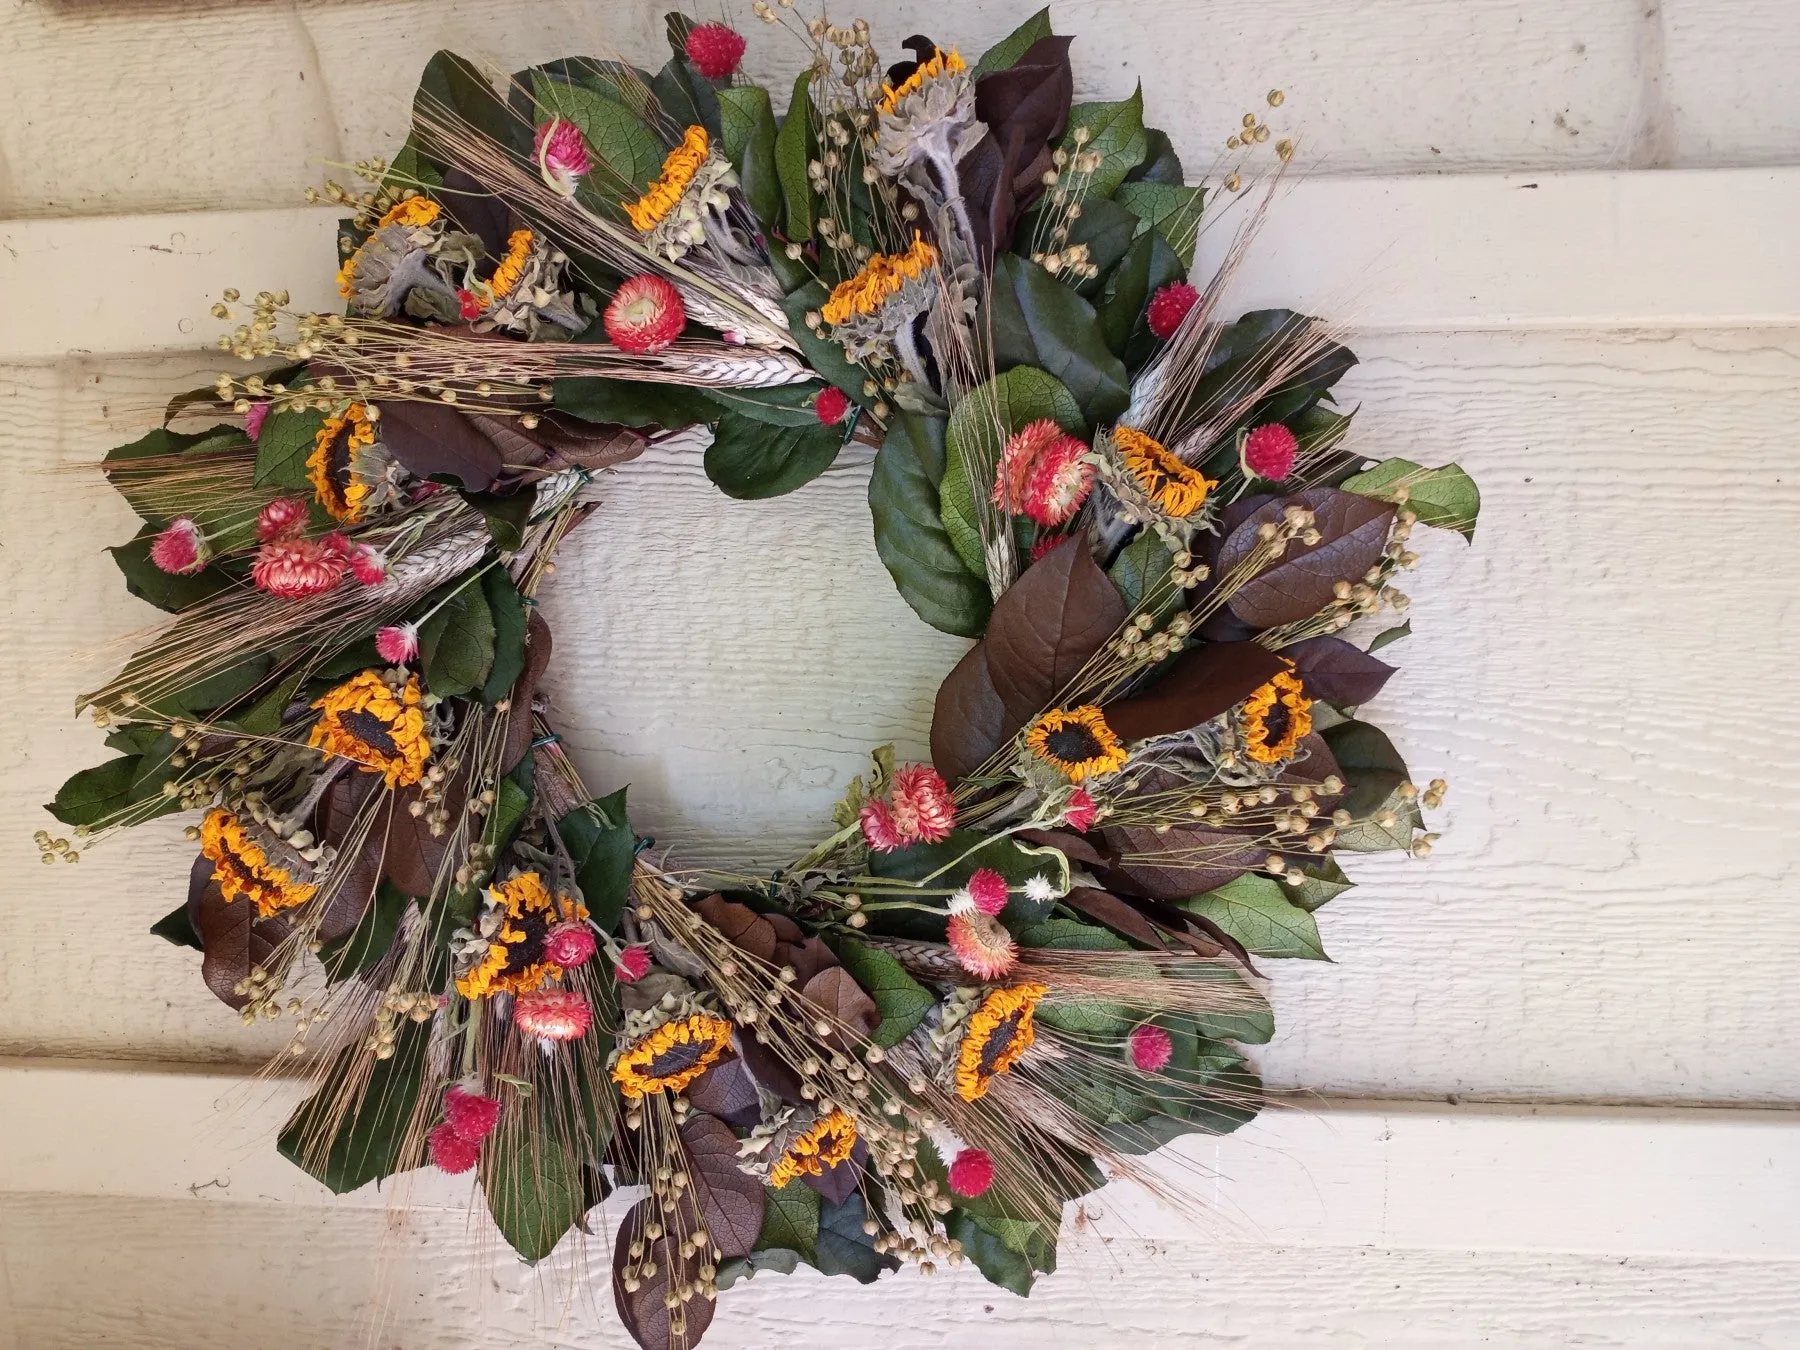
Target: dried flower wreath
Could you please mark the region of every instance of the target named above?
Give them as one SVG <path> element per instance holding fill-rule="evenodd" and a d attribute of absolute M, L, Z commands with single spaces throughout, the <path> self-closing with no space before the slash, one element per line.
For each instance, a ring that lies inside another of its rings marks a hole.
<path fill-rule="evenodd" d="M 613 61 L 562 59 L 497 83 L 449 52 L 426 67 L 403 151 L 356 167 L 374 186 L 324 195 L 354 211 L 341 230 L 343 313 L 290 313 L 285 294 L 224 292 L 225 349 L 262 369 L 177 398 L 163 424 L 101 466 L 146 524 L 115 556 L 132 593 L 176 615 L 110 684 L 83 699 L 119 756 L 68 781 L 50 809 L 82 842 L 171 812 L 201 811 L 189 898 L 152 931 L 201 950 L 206 984 L 247 1022 L 293 1017 L 292 1057 L 319 1081 L 279 1137 L 283 1153 L 337 1192 L 421 1165 L 477 1174 L 495 1223 L 523 1258 L 541 1260 L 616 1186 L 646 1187 L 618 1230 L 612 1282 L 621 1319 L 644 1347 L 693 1345 L 734 1280 L 803 1263 L 870 1282 L 885 1269 L 965 1260 L 1019 1295 L 1053 1267 L 1062 1206 L 1116 1176 L 1138 1177 L 1177 1207 L 1198 1200 L 1136 1159 L 1184 1133 L 1231 1131 L 1261 1106 L 1261 1083 L 1239 1049 L 1273 1034 L 1253 959 L 1323 956 L 1312 911 L 1348 887 L 1338 852 L 1430 849 L 1421 816 L 1445 786 L 1415 787 L 1386 736 L 1351 713 L 1381 690 L 1390 666 L 1340 631 L 1407 601 L 1394 587 L 1415 524 L 1472 532 L 1479 498 L 1465 473 L 1347 451 L 1330 390 L 1355 360 L 1317 321 L 1284 311 L 1219 314 L 1242 240 L 1202 290 L 1189 281 L 1205 196 L 1131 98 L 1073 105 L 1068 46 L 1041 12 L 973 64 L 921 37 L 884 70 L 863 24 L 802 23 L 758 0 L 759 18 L 787 22 L 813 49 L 784 117 L 736 71 L 746 42 L 728 27 L 669 17 L 672 60 L 655 74 Z M 705 472 L 729 496 L 765 498 L 806 484 L 854 442 L 878 446 L 869 492 L 877 548 L 907 602 L 938 629 L 979 639 L 941 685 L 926 766 L 879 751 L 836 808 L 833 834 L 773 876 L 677 870 L 629 827 L 624 791 L 590 797 L 535 701 L 552 642 L 534 603 L 560 541 L 590 513 L 589 482 L 667 433 L 708 425 Z M 1252 112 L 1227 145 L 1252 154 L 1272 133 Z M 243 420 L 184 435 L 169 422 L 209 411 Z M 40 831 L 46 862 L 77 850 Z"/>

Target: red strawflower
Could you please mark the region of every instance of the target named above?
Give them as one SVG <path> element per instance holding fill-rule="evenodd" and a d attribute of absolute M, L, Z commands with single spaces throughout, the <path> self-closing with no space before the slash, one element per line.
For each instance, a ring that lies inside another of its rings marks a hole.
<path fill-rule="evenodd" d="M 1077 788 L 1071 795 L 1065 807 L 1064 823 L 1072 830 L 1083 832 L 1091 827 L 1097 816 L 1097 805 L 1091 796 L 1085 789 Z"/>
<path fill-rule="evenodd" d="M 746 49 L 746 38 L 724 24 L 706 24 L 697 26 L 690 30 L 685 45 L 686 54 L 705 77 L 712 80 L 721 80 L 729 77 L 736 71 Z"/>
<path fill-rule="evenodd" d="M 652 957 L 649 947 L 642 945 L 631 945 L 622 949 L 614 973 L 617 980 L 626 983 L 635 983 L 649 973 L 652 963 Z"/>
<path fill-rule="evenodd" d="M 891 794 L 892 820 L 904 842 L 939 843 L 950 835 L 955 819 L 955 806 L 945 780 L 929 765 L 912 763 L 895 772 Z"/>
<path fill-rule="evenodd" d="M 573 123 L 554 118 L 538 127 L 534 140 L 534 156 L 546 182 L 565 196 L 574 197 L 580 180 L 591 171 L 592 165 L 582 133 Z"/>
<path fill-rule="evenodd" d="M 564 1041 L 578 1039 L 586 1033 L 592 1021 L 592 1009 L 584 995 L 573 991 L 554 988 L 546 988 L 516 996 L 512 1015 L 514 1023 L 523 1033 L 548 1041 Z"/>
<path fill-rule="evenodd" d="M 838 425 L 851 406 L 850 400 L 841 390 L 829 385 L 819 394 L 815 404 L 815 412 L 820 422 L 825 425 Z"/>
<path fill-rule="evenodd" d="M 169 574 L 184 575 L 196 573 L 205 568 L 211 552 L 197 523 L 191 517 L 181 516 L 171 521 L 154 539 L 149 548 L 150 561 L 159 569 Z"/>
<path fill-rule="evenodd" d="M 1150 302 L 1146 318 L 1151 332 L 1159 340 L 1168 340 L 1198 301 L 1199 295 L 1194 287 L 1184 282 L 1175 282 L 1164 286 L 1155 293 Z"/>
<path fill-rule="evenodd" d="M 579 967 L 592 957 L 596 949 L 596 941 L 588 925 L 581 922 L 566 922 L 552 927 L 546 936 L 544 954 L 548 961 L 565 969 Z"/>
<path fill-rule="evenodd" d="M 686 322 L 685 306 L 678 291 L 667 280 L 652 274 L 640 274 L 623 282 L 603 312 L 604 329 L 617 347 L 631 354 L 653 354 L 669 346 L 682 331 Z"/>
<path fill-rule="evenodd" d="M 902 836 L 896 824 L 893 813 L 886 804 L 880 801 L 869 801 L 864 804 L 859 813 L 859 821 L 864 838 L 869 847 L 878 852 L 893 852 L 902 847 L 906 841 Z"/>
<path fill-rule="evenodd" d="M 1172 1041 L 1167 1031 L 1151 1023 L 1144 1023 L 1134 1028 L 1128 1038 L 1129 1051 L 1133 1064 L 1141 1071 L 1147 1073 L 1157 1072 L 1167 1065 L 1172 1055 Z"/>
<path fill-rule="evenodd" d="M 1042 526 L 1062 525 L 1075 514 L 1091 490 L 1094 478 L 1094 466 L 1084 461 L 1089 446 L 1065 432 L 1051 419 L 1038 419 L 1011 436 L 1003 450 L 992 496 L 993 504 L 1013 514 L 1024 514 Z"/>
<path fill-rule="evenodd" d="M 262 544 L 252 568 L 252 579 L 257 587 L 271 594 L 290 599 L 307 598 L 333 589 L 342 578 L 348 566 L 348 544 L 342 535 L 335 532 L 317 540 L 295 537 L 278 539 Z"/>
<path fill-rule="evenodd" d="M 977 910 L 984 915 L 998 915 L 1006 906 L 1008 899 L 1008 883 L 1002 875 L 992 869 L 982 868 L 974 872 L 966 885 Z"/>
<path fill-rule="evenodd" d="M 391 665 L 404 665 L 410 662 L 418 655 L 419 649 L 417 625 L 408 623 L 384 627 L 378 630 L 375 639 L 376 650 L 381 659 Z"/>
<path fill-rule="evenodd" d="M 265 543 L 286 537 L 303 529 L 309 516 L 307 501 L 299 497 L 284 497 L 271 500 L 259 513 L 256 527 L 258 539 Z"/>
<path fill-rule="evenodd" d="M 447 1173 L 463 1173 L 472 1169 L 478 1161 L 480 1145 L 461 1136 L 452 1125 L 445 1123 L 435 1127 L 428 1133 L 428 1149 L 432 1163 Z"/>
<path fill-rule="evenodd" d="M 983 981 L 993 981 L 1005 978 L 1017 964 L 1017 946 L 1009 932 L 997 920 L 985 913 L 978 912 L 973 914 L 951 914 L 947 924 L 947 939 L 958 963 L 965 971 Z"/>
<path fill-rule="evenodd" d="M 388 565 L 385 556 L 371 545 L 361 544 L 354 547 L 349 556 L 349 566 L 357 581 L 364 586 L 378 585 L 386 579 Z"/>
<path fill-rule="evenodd" d="M 250 440 L 259 441 L 262 428 L 271 407 L 269 400 L 252 403 L 244 418 L 244 430 Z"/>
<path fill-rule="evenodd" d="M 447 1089 L 443 1100 L 446 1122 L 460 1137 L 472 1144 L 479 1144 L 496 1126 L 502 1107 L 500 1100 L 481 1094 L 478 1084 L 468 1085 L 459 1083 Z"/>
<path fill-rule="evenodd" d="M 1270 422 L 1254 428 L 1244 440 L 1240 453 L 1241 467 L 1246 476 L 1254 476 L 1278 482 L 1288 477 L 1293 469 L 1298 450 L 1297 438 L 1287 426 L 1278 422 Z"/>
<path fill-rule="evenodd" d="M 950 1187 L 955 1194 L 968 1198 L 977 1198 L 988 1190 L 994 1178 L 994 1165 L 988 1153 L 980 1148 L 969 1147 L 961 1150 L 949 1166 L 948 1179 Z"/>
<path fill-rule="evenodd" d="M 473 321 L 480 318 L 483 312 L 483 306 L 480 300 L 473 292 L 466 288 L 458 288 L 456 292 L 459 303 L 460 317 L 466 321 Z"/>

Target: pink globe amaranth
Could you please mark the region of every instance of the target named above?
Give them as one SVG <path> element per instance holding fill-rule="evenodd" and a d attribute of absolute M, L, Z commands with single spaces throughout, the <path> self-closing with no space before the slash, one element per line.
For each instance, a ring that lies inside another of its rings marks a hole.
<path fill-rule="evenodd" d="M 1070 796 L 1065 808 L 1064 822 L 1069 828 L 1078 832 L 1083 832 L 1090 828 L 1097 817 L 1098 809 L 1095 800 L 1085 789 L 1077 788 Z"/>
<path fill-rule="evenodd" d="M 244 418 L 244 429 L 247 437 L 253 441 L 259 441 L 262 429 L 272 405 L 268 400 L 252 403 Z"/>
<path fill-rule="evenodd" d="M 190 575 L 203 570 L 212 554 L 198 525 L 191 517 L 178 516 L 156 535 L 149 548 L 149 560 L 160 570 L 171 575 Z"/>
<path fill-rule="evenodd" d="M 449 1122 L 435 1127 L 427 1135 L 428 1151 L 432 1163 L 445 1172 L 456 1174 L 469 1172 L 479 1160 L 480 1143 L 464 1138 Z"/>
<path fill-rule="evenodd" d="M 354 546 L 349 556 L 350 570 L 360 584 L 367 586 L 378 585 L 386 579 L 388 572 L 388 563 L 384 554 L 366 543 Z"/>
<path fill-rule="evenodd" d="M 1241 468 L 1247 477 L 1252 476 L 1278 482 L 1287 478 L 1293 470 L 1298 451 L 1298 441 L 1293 432 L 1282 423 L 1272 422 L 1258 426 L 1247 434 L 1240 452 Z"/>
<path fill-rule="evenodd" d="M 546 936 L 544 951 L 546 959 L 555 965 L 568 969 L 580 967 L 594 955 L 597 945 L 592 930 L 584 922 L 568 922 L 553 926 Z"/>
<path fill-rule="evenodd" d="M 950 1189 L 957 1195 L 967 1198 L 978 1198 L 986 1192 L 993 1182 L 995 1169 L 990 1155 L 980 1148 L 968 1147 L 959 1151 L 947 1170 Z"/>
<path fill-rule="evenodd" d="M 1165 341 L 1172 336 L 1198 301 L 1200 295 L 1194 287 L 1184 282 L 1175 282 L 1160 288 L 1152 297 L 1146 315 L 1147 325 L 1158 340 Z"/>
<path fill-rule="evenodd" d="M 929 764 L 910 764 L 894 773 L 890 798 L 893 822 L 904 842 L 936 843 L 948 838 L 954 826 L 956 810 L 949 788 L 942 776 Z"/>
<path fill-rule="evenodd" d="M 550 988 L 519 995 L 514 999 L 513 1022 L 523 1033 L 548 1041 L 566 1041 L 578 1039 L 587 1033 L 592 1020 L 592 1010 L 585 996 L 570 990 Z"/>
<path fill-rule="evenodd" d="M 746 41 L 743 36 L 724 24 L 713 23 L 695 26 L 689 33 L 685 43 L 685 50 L 688 57 L 708 80 L 721 80 L 730 77 L 737 69 L 746 49 Z"/>
<path fill-rule="evenodd" d="M 616 979 L 624 983 L 635 983 L 649 973 L 652 965 L 652 957 L 648 946 L 632 945 L 623 948 L 614 972 Z"/>
<path fill-rule="evenodd" d="M 376 650 L 381 659 L 391 665 L 405 665 L 415 659 L 419 652 L 418 630 L 416 625 L 408 623 L 383 627 L 377 631 L 375 639 Z"/>
<path fill-rule="evenodd" d="M 546 183 L 565 196 L 574 196 L 581 179 L 591 172 L 592 164 L 582 132 L 572 123 L 556 117 L 538 126 L 534 139 L 534 156 Z"/>
<path fill-rule="evenodd" d="M 1167 1065 L 1172 1055 L 1172 1042 L 1167 1030 L 1150 1023 L 1144 1023 L 1134 1028 L 1127 1039 L 1132 1063 L 1142 1072 L 1151 1073 L 1159 1071 Z"/>
<path fill-rule="evenodd" d="M 461 1137 L 471 1143 L 479 1144 L 496 1126 L 503 1105 L 499 1100 L 481 1093 L 476 1085 L 459 1083 L 446 1090 L 443 1101 L 446 1123 Z"/>
<path fill-rule="evenodd" d="M 832 386 L 828 386 L 819 394 L 815 403 L 815 413 L 820 423 L 829 426 L 839 424 L 851 406 L 849 398 L 840 390 Z"/>
<path fill-rule="evenodd" d="M 976 908 L 980 913 L 991 916 L 1000 914 L 1007 904 L 1009 891 L 1008 883 L 1002 875 L 992 869 L 980 868 L 972 874 L 968 882 L 968 890 Z"/>

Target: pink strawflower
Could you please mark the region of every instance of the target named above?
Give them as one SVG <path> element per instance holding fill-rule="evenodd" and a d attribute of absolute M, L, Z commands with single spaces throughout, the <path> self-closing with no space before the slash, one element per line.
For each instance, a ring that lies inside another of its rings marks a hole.
<path fill-rule="evenodd" d="M 370 586 L 378 585 L 387 578 L 388 564 L 385 555 L 371 545 L 357 544 L 349 552 L 349 569 L 361 585 Z"/>
<path fill-rule="evenodd" d="M 348 567 L 348 545 L 343 536 L 334 532 L 318 540 L 296 537 L 279 538 L 262 544 L 252 567 L 252 579 L 259 589 L 282 598 L 299 599 L 322 594 L 337 586 Z"/>
<path fill-rule="evenodd" d="M 859 813 L 859 820 L 864 838 L 869 847 L 878 852 L 892 852 L 901 848 L 906 842 L 896 824 L 893 813 L 885 803 L 880 801 L 871 801 L 864 804 Z"/>
<path fill-rule="evenodd" d="M 586 922 L 566 922 L 552 927 L 546 936 L 544 952 L 547 961 L 566 969 L 579 967 L 594 955 L 596 948 L 595 937 Z"/>
<path fill-rule="evenodd" d="M 581 179 L 591 171 L 592 164 L 582 132 L 572 123 L 556 117 L 537 128 L 534 143 L 534 156 L 546 183 L 564 196 L 574 197 Z"/>
<path fill-rule="evenodd" d="M 473 321 L 480 318 L 484 310 L 481 300 L 468 288 L 458 288 L 456 292 L 459 303 L 460 317 L 466 321 Z M 440 485 L 431 484 L 434 488 Z"/>
<path fill-rule="evenodd" d="M 1172 1055 L 1172 1041 L 1167 1031 L 1151 1023 L 1144 1023 L 1134 1028 L 1127 1039 L 1132 1063 L 1141 1071 L 1147 1073 L 1157 1072 L 1167 1065 Z"/>
<path fill-rule="evenodd" d="M 1010 933 L 992 916 L 978 912 L 973 914 L 952 914 L 947 925 L 948 942 L 959 964 L 965 971 L 983 981 L 999 980 L 1009 975 L 1017 964 L 1018 949 Z"/>
<path fill-rule="evenodd" d="M 988 1190 L 994 1178 L 994 1166 L 989 1153 L 979 1148 L 969 1147 L 961 1150 L 949 1166 L 948 1179 L 951 1190 L 957 1195 L 967 1198 L 977 1198 Z"/>
<path fill-rule="evenodd" d="M 647 975 L 651 968 L 652 960 L 650 949 L 643 945 L 633 945 L 623 948 L 614 971 L 616 980 L 626 983 L 634 983 Z"/>
<path fill-rule="evenodd" d="M 274 499 L 265 505 L 259 513 L 256 526 L 258 539 L 265 543 L 286 537 L 303 529 L 309 517 L 309 509 L 305 499 L 298 497 L 284 497 Z"/>
<path fill-rule="evenodd" d="M 1003 450 L 992 497 L 993 504 L 1013 514 L 1023 514 L 1042 526 L 1060 526 L 1076 513 L 1091 491 L 1096 471 L 1085 459 L 1089 446 L 1065 432 L 1051 419 L 1038 419 L 1011 436 Z"/>
<path fill-rule="evenodd" d="M 820 422 L 825 425 L 838 425 L 851 406 L 850 401 L 844 393 L 835 387 L 829 386 L 819 394 L 815 403 L 815 412 Z"/>
<path fill-rule="evenodd" d="M 1000 914 L 1008 902 L 1008 883 L 1002 875 L 992 869 L 980 868 L 970 877 L 967 887 L 974 905 L 980 913 L 991 916 Z"/>
<path fill-rule="evenodd" d="M 711 80 L 723 80 L 735 72 L 746 50 L 746 41 L 742 35 L 722 24 L 706 24 L 697 26 L 690 30 L 685 46 L 686 54 L 705 77 Z"/>
<path fill-rule="evenodd" d="M 377 631 L 375 639 L 376 651 L 383 661 L 395 666 L 406 665 L 415 659 L 419 653 L 418 630 L 415 624 L 407 623 L 383 627 Z"/>
<path fill-rule="evenodd" d="M 1147 323 L 1153 335 L 1161 341 L 1171 337 L 1198 301 L 1199 295 L 1194 287 L 1184 282 L 1175 282 L 1160 288 L 1151 299 L 1147 313 Z"/>
<path fill-rule="evenodd" d="M 1064 822 L 1070 829 L 1082 833 L 1091 827 L 1097 816 L 1097 805 L 1092 797 L 1085 789 L 1077 788 L 1070 796 L 1065 808 Z"/>
<path fill-rule="evenodd" d="M 955 806 L 945 780 L 932 766 L 924 764 L 911 764 L 900 769 L 894 774 L 891 796 L 892 819 L 904 842 L 937 843 L 948 837 L 954 825 Z"/>
<path fill-rule="evenodd" d="M 1244 440 L 1240 453 L 1241 466 L 1246 476 L 1254 476 L 1278 482 L 1288 477 L 1293 469 L 1298 450 L 1297 438 L 1287 426 L 1278 422 L 1270 422 L 1253 429 Z"/>
<path fill-rule="evenodd" d="M 480 1145 L 461 1136 L 452 1125 L 445 1123 L 435 1127 L 428 1133 L 428 1149 L 432 1163 L 447 1173 L 463 1173 L 472 1169 L 478 1161 Z"/>
<path fill-rule="evenodd" d="M 154 539 L 149 550 L 150 561 L 158 568 L 166 573 L 181 575 L 197 573 L 205 567 L 211 555 L 211 551 L 197 523 L 189 516 L 180 516 L 171 521 Z"/>
<path fill-rule="evenodd" d="M 459 1084 L 447 1088 L 443 1101 L 446 1123 L 462 1138 L 472 1144 L 478 1144 L 488 1136 L 496 1126 L 502 1107 L 500 1100 L 481 1094 L 478 1084 Z"/>
<path fill-rule="evenodd" d="M 262 428 L 270 410 L 271 405 L 269 401 L 260 401 L 252 404 L 244 416 L 244 430 L 250 440 L 259 441 Z"/>
<path fill-rule="evenodd" d="M 672 284 L 660 276 L 646 273 L 628 279 L 621 284 L 602 313 L 604 329 L 616 347 L 631 354 L 653 354 L 666 348 L 681 334 L 686 322 L 685 306 L 680 294 Z"/>
<path fill-rule="evenodd" d="M 578 1039 L 586 1033 L 592 1021 L 592 1009 L 584 995 L 573 991 L 554 988 L 546 988 L 517 996 L 514 1001 L 513 1022 L 523 1033 L 548 1041 L 565 1041 Z"/>

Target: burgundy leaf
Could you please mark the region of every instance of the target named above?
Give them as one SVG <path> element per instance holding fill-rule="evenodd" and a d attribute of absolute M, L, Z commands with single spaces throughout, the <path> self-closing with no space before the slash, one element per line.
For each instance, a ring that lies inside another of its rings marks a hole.
<path fill-rule="evenodd" d="M 717 1303 L 700 1295 L 690 1298 L 684 1305 L 685 1331 L 675 1336 L 670 1325 L 670 1310 L 663 1306 L 672 1276 L 687 1285 L 695 1281 L 701 1261 L 698 1255 L 683 1257 L 666 1229 L 661 1238 L 650 1240 L 645 1234 L 658 1213 L 654 1199 L 644 1199 L 629 1210 L 615 1240 L 612 1281 L 615 1304 L 622 1325 L 643 1350 L 689 1350 L 698 1343 L 712 1320 Z M 630 1261 L 630 1246 L 635 1242 L 642 1243 L 645 1254 L 653 1259 L 657 1273 L 640 1281 L 637 1290 L 627 1292 L 623 1274 Z"/>
<path fill-rule="evenodd" d="M 1131 905 L 1106 891 L 1087 887 L 1073 887 L 1064 898 L 1064 902 L 1108 928 L 1148 946 L 1166 950 L 1166 945 L 1157 928 Z"/>
<path fill-rule="evenodd" d="M 710 1115 L 696 1114 L 680 1127 L 680 1136 L 687 1159 L 693 1200 L 705 1222 L 713 1244 L 728 1258 L 743 1256 L 753 1249 L 763 1222 L 766 1201 L 763 1184 L 737 1167 L 739 1154 L 736 1137 L 727 1125 Z"/>
<path fill-rule="evenodd" d="M 1013 837 L 1021 842 L 1039 846 L 1055 847 L 1072 861 L 1098 867 L 1110 866 L 1112 859 L 1098 848 L 1086 837 L 1068 830 L 1042 829 L 1018 830 Z"/>
<path fill-rule="evenodd" d="M 1288 666 L 1283 659 L 1255 642 L 1211 643 L 1183 653 L 1168 672 L 1145 693 L 1106 705 L 1103 710 L 1109 726 L 1126 742 L 1184 731 L 1227 711 Z"/>
<path fill-rule="evenodd" d="M 503 461 L 498 447 L 468 418 L 449 405 L 433 401 L 396 400 L 384 404 L 381 424 L 383 444 L 407 470 L 422 477 L 445 476 L 456 478 L 465 490 L 488 491 L 501 471 Z"/>
<path fill-rule="evenodd" d="M 1028 723 L 1055 704 L 1089 660 L 1113 636 L 1127 615 L 1126 602 L 1092 558 L 1084 536 L 1074 536 L 1062 543 L 1024 573 L 995 603 L 977 659 L 971 651 L 940 687 L 932 730 L 933 761 L 950 777 L 964 777 Z"/>
<path fill-rule="evenodd" d="M 795 970 L 795 984 L 803 988 L 818 974 L 824 970 L 841 964 L 835 954 L 823 941 L 816 937 L 811 937 L 797 944 L 785 943 L 778 949 L 776 964 L 790 966 Z"/>
<path fill-rule="evenodd" d="M 1380 558 L 1396 509 L 1393 505 L 1331 488 L 1317 488 L 1265 503 L 1236 526 L 1220 550 L 1218 571 L 1221 576 L 1237 568 L 1258 544 L 1257 531 L 1262 524 L 1280 521 L 1285 507 L 1295 503 L 1312 509 L 1321 539 L 1317 545 L 1306 545 L 1297 538 L 1289 541 L 1285 553 L 1231 593 L 1228 605 L 1242 619 L 1263 628 L 1296 621 L 1317 613 L 1333 600 L 1333 587 L 1340 581 L 1359 583 L 1365 571 Z"/>
<path fill-rule="evenodd" d="M 1010 247 L 1016 217 L 1043 192 L 1042 173 L 1050 164 L 1050 141 L 1060 137 L 1066 126 L 1073 90 L 1068 37 L 1046 37 L 1033 44 L 1011 68 L 986 74 L 976 83 L 976 116 L 988 126 L 988 133 L 960 162 L 957 170 L 961 191 L 966 200 L 984 258 Z"/>
<path fill-rule="evenodd" d="M 1301 783 L 1316 786 L 1332 775 L 1343 777 L 1340 767 L 1324 737 L 1316 732 L 1299 739 L 1293 760 L 1283 771 L 1276 781 L 1281 784 Z M 1334 799 L 1319 791 L 1315 791 L 1315 800 L 1326 803 Z"/>
<path fill-rule="evenodd" d="M 856 1188 L 867 1154 L 867 1149 L 860 1137 L 853 1147 L 851 1156 L 830 1167 L 826 1168 L 818 1175 L 803 1174 L 804 1183 L 835 1207 L 842 1205 Z"/>
<path fill-rule="evenodd" d="M 534 735 L 532 704 L 537 687 L 549 663 L 553 647 L 550 627 L 535 606 L 530 608 L 526 634 L 524 666 L 509 695 L 509 709 L 506 736 L 498 771 L 503 775 L 511 772 L 530 750 Z"/>
<path fill-rule="evenodd" d="M 1285 647 L 1282 653 L 1292 660 L 1309 697 L 1347 706 L 1358 706 L 1375 698 L 1396 669 L 1348 642 L 1333 636 L 1319 636 Z"/>
<path fill-rule="evenodd" d="M 716 893 L 707 897 L 696 906 L 697 913 L 735 945 L 764 961 L 772 961 L 777 944 L 776 931 L 769 922 L 744 905 L 726 900 L 722 895 Z"/>
<path fill-rule="evenodd" d="M 694 1108 L 738 1126 L 748 1128 L 760 1120 L 760 1103 L 754 1080 L 741 1058 L 732 1058 L 716 1064 L 688 1086 L 684 1093 Z"/>
<path fill-rule="evenodd" d="M 1161 834 L 1149 826 L 1114 827 L 1103 832 L 1108 845 L 1120 856 L 1114 868 L 1144 888 L 1151 897 L 1161 900 L 1182 899 L 1209 892 L 1240 874 L 1261 868 L 1270 850 L 1252 835 L 1195 825 L 1178 825 Z"/>
<path fill-rule="evenodd" d="M 797 1105 L 805 1101 L 800 1076 L 769 1046 L 757 1040 L 748 1029 L 740 1032 L 738 1043 L 743 1062 L 758 1083 L 788 1103 Z"/>

